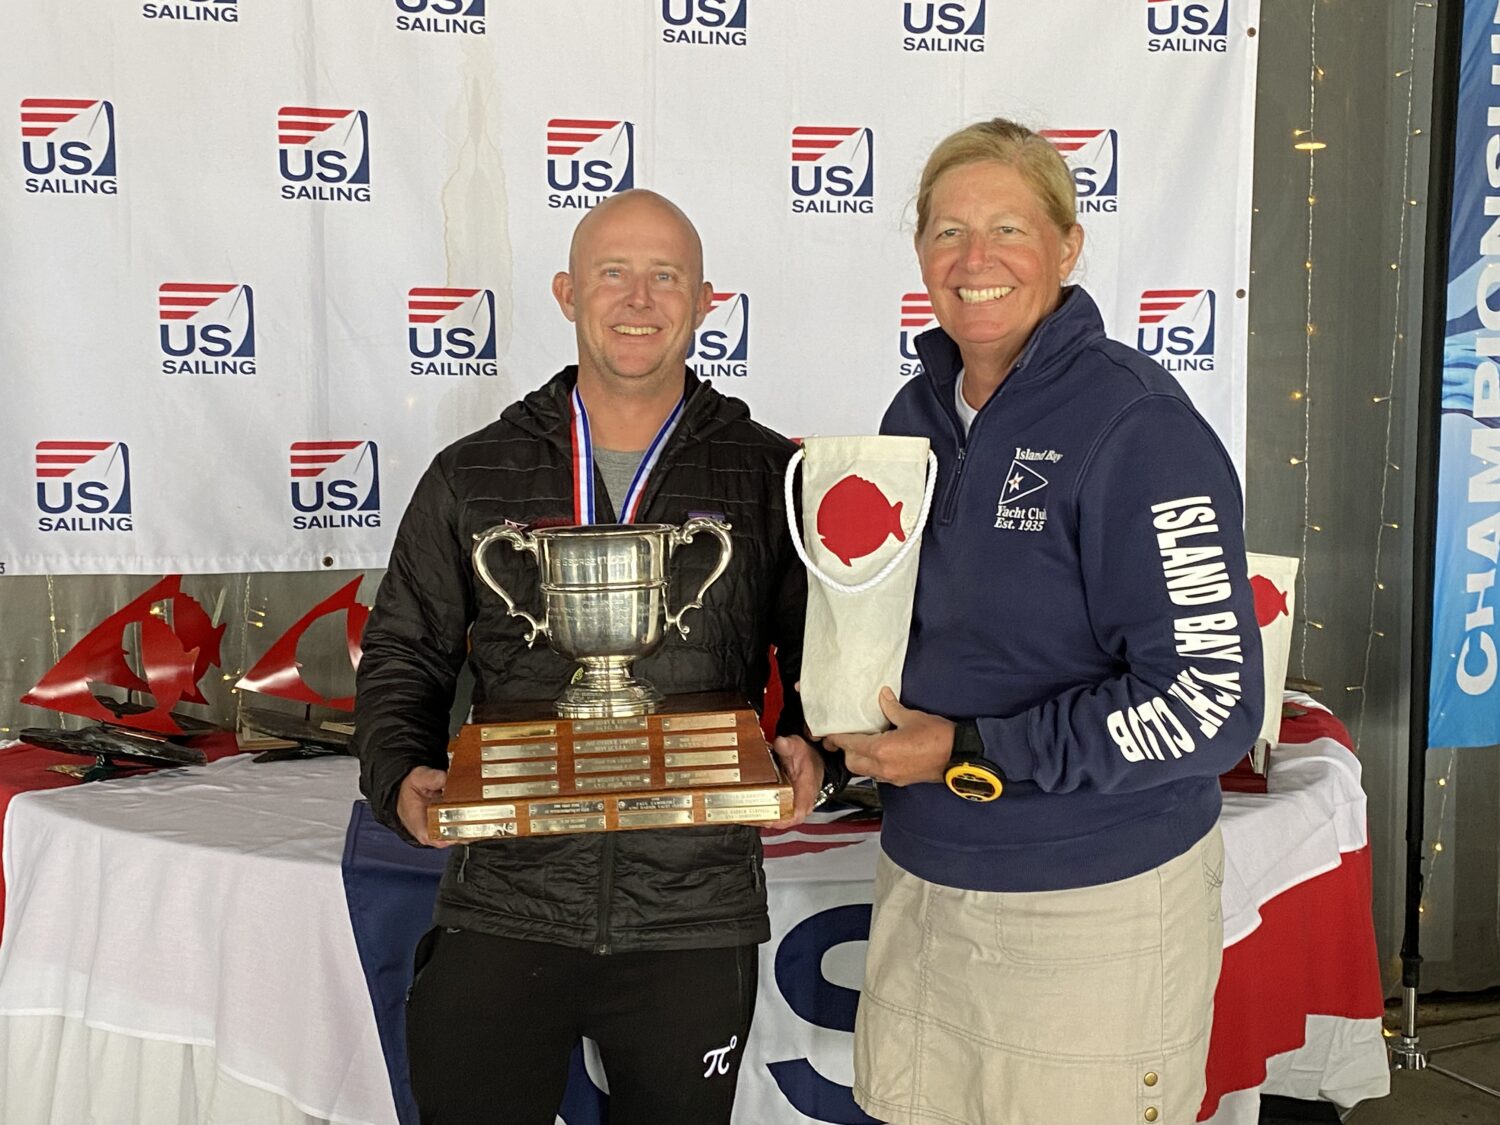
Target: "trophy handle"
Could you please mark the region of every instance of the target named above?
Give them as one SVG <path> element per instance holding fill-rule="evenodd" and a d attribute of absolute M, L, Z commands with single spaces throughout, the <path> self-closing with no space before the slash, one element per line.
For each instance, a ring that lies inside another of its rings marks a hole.
<path fill-rule="evenodd" d="M 670 552 L 675 553 L 677 546 L 690 543 L 698 532 L 707 531 L 719 540 L 720 555 L 717 565 L 700 587 L 694 599 L 674 613 L 668 605 L 664 605 L 666 624 L 677 628 L 681 636 L 686 637 L 691 630 L 681 620 L 690 610 L 701 609 L 706 593 L 725 572 L 732 557 L 733 549 L 728 533 L 731 525 L 715 519 L 703 517 L 694 517 L 670 533 Z"/>
<path fill-rule="evenodd" d="M 538 636 L 547 635 L 547 624 L 545 620 L 539 621 L 523 609 L 518 608 L 509 593 L 491 573 L 484 560 L 484 554 L 489 545 L 497 540 L 506 540 L 516 551 L 529 551 L 539 563 L 536 540 L 509 527 L 498 526 L 481 533 L 475 534 L 472 555 L 473 564 L 481 579 L 502 598 L 510 616 L 524 619 L 531 627 L 525 639 L 528 646 L 533 645 Z"/>

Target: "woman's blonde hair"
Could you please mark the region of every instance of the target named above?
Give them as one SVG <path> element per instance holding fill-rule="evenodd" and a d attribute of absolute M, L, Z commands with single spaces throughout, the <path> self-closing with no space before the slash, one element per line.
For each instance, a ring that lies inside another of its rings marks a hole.
<path fill-rule="evenodd" d="M 1063 233 L 1076 224 L 1075 190 L 1071 174 L 1063 158 L 1049 141 L 1027 127 L 1003 118 L 996 118 L 967 126 L 949 135 L 933 149 L 922 172 L 916 201 L 917 221 L 916 235 L 919 239 L 927 224 L 933 187 L 944 173 L 956 167 L 981 162 L 995 162 L 1015 168 L 1042 203 L 1048 216 Z"/>

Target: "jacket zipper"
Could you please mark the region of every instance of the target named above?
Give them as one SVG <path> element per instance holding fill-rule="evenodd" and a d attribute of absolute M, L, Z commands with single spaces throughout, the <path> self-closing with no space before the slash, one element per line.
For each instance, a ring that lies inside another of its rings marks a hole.
<path fill-rule="evenodd" d="M 961 442 L 958 447 L 957 456 L 954 473 L 940 517 L 940 522 L 944 524 L 950 523 L 957 503 L 957 496 L 966 457 L 966 445 Z"/>
<path fill-rule="evenodd" d="M 615 854 L 615 836 L 607 833 L 604 837 L 598 898 L 597 903 L 598 923 L 592 952 L 597 955 L 608 955 L 612 953 L 610 926 L 610 904 L 613 883 Z M 650 509 L 660 489 L 660 482 L 675 455 L 675 447 L 681 438 L 684 423 L 688 421 L 685 410 L 684 415 L 648 479 L 646 490 L 638 507 L 638 512 L 642 518 Z M 602 488 L 602 474 L 596 466 L 596 476 Z M 616 522 L 622 515 L 616 511 Z"/>
<path fill-rule="evenodd" d="M 465 882 L 466 867 L 468 862 L 470 849 L 469 845 L 463 845 L 460 854 L 456 881 L 461 884 Z"/>
<path fill-rule="evenodd" d="M 940 399 L 940 411 L 948 422 L 957 446 L 957 457 L 952 479 L 948 487 L 938 521 L 943 524 L 950 523 L 955 509 L 966 457 L 967 437 L 951 406 Z"/>
<path fill-rule="evenodd" d="M 609 914 L 614 871 L 615 837 L 611 834 L 605 834 L 601 859 L 601 870 L 597 908 L 598 912 L 598 924 L 593 951 L 596 955 L 607 955 L 611 953 Z"/>
<path fill-rule="evenodd" d="M 941 412 L 948 420 L 958 444 L 957 458 L 952 481 L 948 489 L 938 522 L 945 524 L 950 523 L 957 505 L 957 499 L 965 464 L 967 447 L 982 419 L 977 414 L 972 422 L 967 435 L 963 433 L 961 425 L 952 412 L 944 403 Z M 1011 382 L 1009 376 L 996 390 L 991 397 L 991 402 L 1006 391 Z M 1018 364 L 1012 371 L 1012 375 L 1020 368 Z M 989 406 L 990 402 L 986 402 L 985 407 Z"/>

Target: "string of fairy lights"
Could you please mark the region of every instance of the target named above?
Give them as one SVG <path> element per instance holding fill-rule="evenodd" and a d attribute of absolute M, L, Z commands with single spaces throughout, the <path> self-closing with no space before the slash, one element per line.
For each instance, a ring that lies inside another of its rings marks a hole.
<path fill-rule="evenodd" d="M 1394 259 L 1388 265 L 1393 277 L 1391 339 L 1384 391 L 1370 395 L 1370 404 L 1385 411 L 1385 428 L 1374 557 L 1365 645 L 1359 682 L 1345 685 L 1346 694 L 1360 697 L 1351 725 L 1356 746 L 1360 745 L 1368 706 L 1368 685 L 1376 640 L 1388 635 L 1378 625 L 1382 594 L 1388 589 L 1380 568 L 1387 532 L 1399 531 L 1401 523 L 1387 511 L 1392 499 L 1399 505 L 1403 494 L 1392 487 L 1401 467 L 1392 454 L 1397 437 L 1398 379 L 1406 377 L 1402 362 L 1405 338 L 1403 323 L 1409 229 L 1421 200 L 1415 196 L 1411 177 L 1413 141 L 1424 133 L 1420 127 L 1413 127 L 1417 91 L 1415 81 L 1420 24 L 1433 19 L 1436 5 L 1432 0 L 1414 0 L 1410 12 L 1407 61 L 1393 76 L 1405 85 L 1401 186 Z M 1303 403 L 1302 450 L 1287 460 L 1303 474 L 1302 526 L 1299 574 L 1303 610 L 1299 644 L 1300 666 L 1306 676 L 1309 630 L 1325 628 L 1308 610 L 1310 537 L 1323 529 L 1312 517 L 1312 475 L 1309 469 L 1314 406 L 1313 389 L 1314 344 L 1320 330 L 1313 315 L 1315 290 L 1314 249 L 1318 153 L 1328 147 L 1317 133 L 1318 91 L 1326 73 L 1318 60 L 1318 9 L 1328 0 L 1311 0 L 1308 7 L 1309 61 L 1306 128 L 1293 129 L 1293 147 L 1308 157 L 1306 188 L 1305 333 L 1302 386 L 1290 392 L 1292 401 Z M 1449 753 L 1444 774 L 1435 780 L 1440 799 L 1436 817 L 1429 820 L 1424 887 L 1431 887 L 1434 870 L 1444 850 L 1442 838 L 1456 757 Z M 1419 909 L 1426 914 L 1426 893 Z"/>
<path fill-rule="evenodd" d="M 1385 440 L 1380 495 L 1381 521 L 1376 531 L 1375 572 L 1372 582 L 1366 645 L 1360 684 L 1345 689 L 1361 695 L 1355 724 L 1356 746 L 1363 727 L 1368 696 L 1364 689 L 1368 681 L 1374 641 L 1386 633 L 1376 628 L 1377 596 L 1387 588 L 1379 572 L 1385 531 L 1399 529 L 1399 523 L 1386 513 L 1391 475 L 1401 469 L 1391 456 L 1395 432 L 1397 371 L 1405 335 L 1402 330 L 1405 269 L 1408 227 L 1421 200 L 1414 194 L 1411 179 L 1411 156 L 1413 141 L 1424 132 L 1413 124 L 1416 89 L 1415 82 L 1419 21 L 1436 13 L 1432 0 L 1417 0 L 1412 4 L 1408 32 L 1408 54 L 1406 66 L 1393 75 L 1406 86 L 1401 185 L 1396 253 L 1389 267 L 1394 276 L 1390 354 L 1385 393 L 1372 396 L 1372 403 L 1386 410 Z M 1429 889 L 1444 849 L 1441 836 L 1446 822 L 1456 755 L 1448 753 L 1443 775 L 1437 778 L 1438 806 L 1435 817 L 1423 819 L 1426 827 L 1423 891 L 1418 913 L 1426 915 Z"/>
<path fill-rule="evenodd" d="M 1298 604 L 1303 607 L 1298 666 L 1306 676 L 1309 628 L 1323 629 L 1323 625 L 1308 613 L 1309 567 L 1309 534 L 1322 529 L 1311 520 L 1311 474 L 1307 467 L 1311 453 L 1313 342 L 1318 330 L 1313 319 L 1314 280 L 1313 262 L 1317 153 L 1327 146 L 1317 138 L 1317 92 L 1324 73 L 1318 62 L 1317 14 L 1320 0 L 1311 0 L 1309 7 L 1309 65 L 1307 127 L 1293 130 L 1294 148 L 1308 154 L 1306 196 L 1306 241 L 1304 313 L 1306 326 L 1302 386 L 1291 393 L 1291 398 L 1303 404 L 1302 454 L 1289 457 L 1290 466 L 1301 468 L 1303 485 L 1301 538 L 1298 573 L 1301 588 Z"/>
<path fill-rule="evenodd" d="M 1356 742 L 1362 734 L 1368 698 L 1365 692 L 1375 639 L 1386 634 L 1376 627 L 1377 597 L 1386 587 L 1379 571 L 1385 531 L 1399 528 L 1397 521 L 1387 519 L 1386 510 L 1392 473 L 1400 471 L 1400 466 L 1392 458 L 1398 361 L 1405 336 L 1402 327 L 1405 274 L 1403 267 L 1407 246 L 1408 227 L 1412 211 L 1421 201 L 1412 194 L 1411 173 L 1412 139 L 1421 135 L 1422 129 L 1413 127 L 1418 20 L 1421 10 L 1434 8 L 1428 0 L 1417 0 L 1412 6 L 1408 32 L 1408 56 L 1406 66 L 1393 74 L 1397 81 L 1405 81 L 1406 99 L 1404 120 L 1400 203 L 1398 211 L 1396 254 L 1389 266 L 1394 275 L 1394 282 L 1390 352 L 1385 392 L 1372 396 L 1372 403 L 1385 408 L 1385 439 L 1380 494 L 1381 521 L 1376 530 L 1375 549 L 1375 569 L 1370 594 L 1366 644 L 1360 684 L 1347 686 L 1346 690 L 1360 694 L 1355 727 Z"/>

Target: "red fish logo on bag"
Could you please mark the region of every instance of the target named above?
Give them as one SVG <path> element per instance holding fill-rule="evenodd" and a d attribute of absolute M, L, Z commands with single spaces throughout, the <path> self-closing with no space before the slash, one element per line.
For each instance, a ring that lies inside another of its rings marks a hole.
<path fill-rule="evenodd" d="M 1279 589 L 1273 581 L 1257 573 L 1250 578 L 1258 624 L 1263 629 L 1282 615 L 1289 615 L 1286 593 Z"/>
<path fill-rule="evenodd" d="M 859 476 L 849 474 L 827 491 L 819 505 L 816 530 L 823 545 L 847 566 L 879 549 L 891 535 L 903 543 L 907 537 L 900 524 L 902 501 L 892 504 L 877 485 Z"/>

